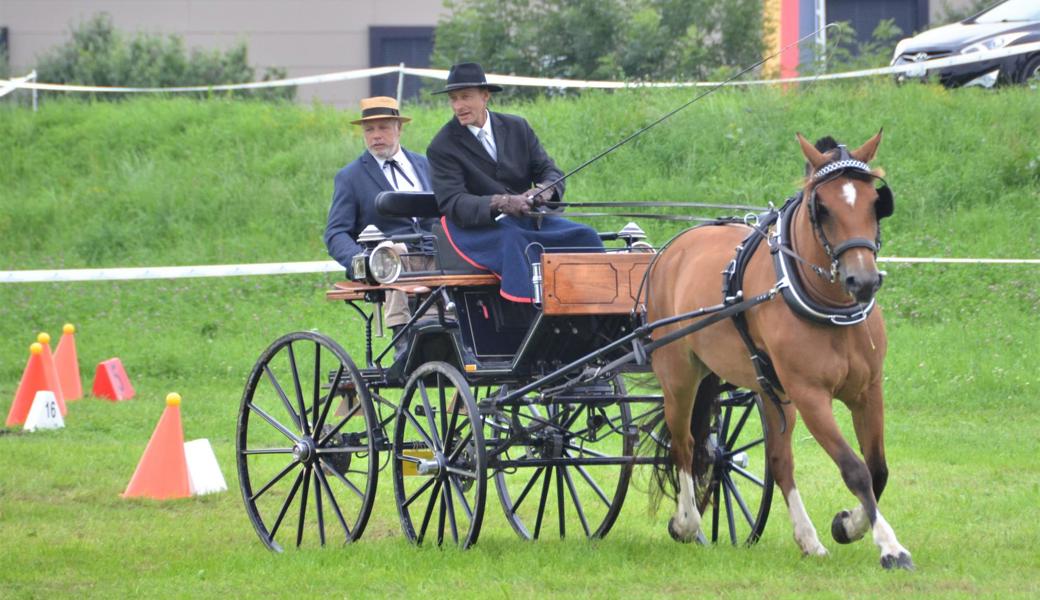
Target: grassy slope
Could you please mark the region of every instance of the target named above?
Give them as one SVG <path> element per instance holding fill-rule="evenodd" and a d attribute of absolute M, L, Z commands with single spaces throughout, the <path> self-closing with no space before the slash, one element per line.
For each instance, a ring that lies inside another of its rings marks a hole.
<path fill-rule="evenodd" d="M 35 331 L 57 331 L 64 320 L 78 323 L 81 364 L 89 387 L 94 363 L 114 355 L 124 359 L 140 398 L 117 406 L 88 399 L 72 406 L 66 431 L 0 435 L 0 539 L 4 540 L 0 595 L 282 595 L 301 590 L 337 594 L 412 596 L 418 592 L 532 596 L 552 592 L 596 595 L 783 594 L 827 597 L 868 596 L 877 591 L 914 595 L 1036 594 L 1040 579 L 1035 543 L 1040 527 L 1029 517 L 1040 491 L 1036 408 L 1040 277 L 1034 267 L 891 266 L 882 296 L 892 340 L 886 378 L 890 485 L 882 506 L 919 565 L 916 575 L 880 573 L 870 542 L 839 548 L 826 533 L 831 513 L 850 502 L 833 467 L 802 427 L 795 436 L 801 489 L 832 558 L 824 562 L 799 559 L 783 505 L 778 498 L 764 540 L 754 549 L 678 547 L 664 533 L 665 514 L 647 519 L 644 495 L 634 490 L 614 532 L 595 546 L 578 540 L 522 545 L 491 503 L 480 545 L 466 553 L 411 548 L 401 540 L 387 477 L 364 542 L 347 550 L 270 555 L 260 547 L 242 511 L 233 464 L 233 426 L 243 379 L 263 346 L 287 330 L 319 328 L 359 353 L 357 325 L 346 311 L 321 299 L 332 278 L 319 276 L 0 286 L 0 412 L 5 416 Z M 10 152 L 0 163 L 0 268 L 157 265 L 323 259 L 320 235 L 334 171 L 361 150 L 347 116 L 325 109 L 239 103 L 146 100 L 114 105 L 47 104 L 40 113 L 0 112 L 0 135 Z M 897 216 L 886 224 L 886 255 L 1039 256 L 1040 139 L 1026 132 L 1040 129 L 1036 92 L 1023 90 L 983 93 L 918 86 L 817 86 L 805 92 L 729 92 L 711 97 L 572 180 L 570 199 L 675 199 L 760 202 L 781 199 L 795 187 L 801 167 L 792 132 L 860 142 L 883 124 L 887 131 L 879 159 L 897 195 Z M 171 389 L 182 392 L 186 437 L 210 437 L 233 492 L 207 498 L 159 504 L 118 499 Z M 508 107 L 528 117 L 562 167 L 570 167 L 683 100 L 685 92 L 628 92 Z M 413 110 L 405 144 L 420 151 L 446 117 L 443 107 Z M 652 238 L 661 241 L 675 228 L 655 226 Z"/>

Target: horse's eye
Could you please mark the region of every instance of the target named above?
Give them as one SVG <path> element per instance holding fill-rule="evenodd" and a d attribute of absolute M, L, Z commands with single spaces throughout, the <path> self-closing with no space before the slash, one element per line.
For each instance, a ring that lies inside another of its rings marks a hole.
<path fill-rule="evenodd" d="M 826 207 L 821 204 L 817 204 L 816 215 L 817 219 L 822 221 L 828 217 L 829 213 Z"/>

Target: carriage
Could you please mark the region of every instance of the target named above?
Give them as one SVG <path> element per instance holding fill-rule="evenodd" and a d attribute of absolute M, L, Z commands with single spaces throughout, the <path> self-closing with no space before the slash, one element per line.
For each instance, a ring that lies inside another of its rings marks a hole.
<path fill-rule="evenodd" d="M 705 311 L 648 323 L 641 300 L 647 268 L 656 255 L 639 226 L 631 223 L 619 232 L 600 232 L 606 252 L 546 252 L 530 264 L 537 297 L 532 305 L 503 300 L 496 277 L 465 262 L 437 225 L 429 235 L 387 238 L 370 228 L 358 240 L 367 248 L 351 269 L 357 279 L 338 283 L 325 296 L 352 308 L 355 336 L 364 336 L 364 358 L 360 364 L 330 336 L 314 331 L 293 332 L 277 339 L 261 354 L 247 381 L 238 420 L 236 459 L 247 512 L 264 545 L 278 551 L 282 546 L 354 542 L 363 536 L 377 497 L 392 494 L 376 485 L 389 476 L 401 526 L 408 541 L 468 547 L 476 542 L 495 496 L 510 526 L 522 539 L 574 536 L 603 538 L 615 523 L 640 464 L 650 471 L 668 466 L 670 441 L 661 434 L 662 398 L 650 381 L 650 333 L 662 326 L 704 315 Z M 766 422 L 761 399 L 754 393 L 725 384 L 695 404 L 702 477 L 695 497 L 710 542 L 754 543 L 762 533 L 769 513 L 774 485 L 764 446 Z M 376 199 L 378 211 L 390 216 L 437 217 L 433 194 L 385 192 Z M 381 306 L 390 290 L 406 293 L 412 306 L 411 320 L 392 335 L 383 329 Z M 410 242 L 435 265 L 426 271 L 405 270 L 393 243 Z"/>

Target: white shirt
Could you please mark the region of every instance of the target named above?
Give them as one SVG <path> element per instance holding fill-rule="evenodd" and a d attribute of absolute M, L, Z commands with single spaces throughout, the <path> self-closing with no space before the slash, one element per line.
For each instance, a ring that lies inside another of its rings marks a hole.
<path fill-rule="evenodd" d="M 397 191 L 424 191 L 418 176 L 414 168 L 403 151 L 399 147 L 398 151 L 391 157 L 395 161 L 407 178 L 403 177 L 401 171 L 396 171 L 396 176 L 397 186 L 394 186 L 394 176 L 390 172 L 391 167 L 387 165 L 387 159 L 382 159 L 373 155 L 377 162 L 384 176 L 391 187 Z"/>
<path fill-rule="evenodd" d="M 490 116 L 489 112 L 485 108 L 485 119 L 483 127 L 477 127 L 473 125 L 467 125 L 468 130 L 477 138 L 478 142 L 481 142 L 481 131 L 486 132 L 486 136 L 489 144 L 495 151 L 494 157 L 497 159 L 497 146 L 491 125 Z"/>

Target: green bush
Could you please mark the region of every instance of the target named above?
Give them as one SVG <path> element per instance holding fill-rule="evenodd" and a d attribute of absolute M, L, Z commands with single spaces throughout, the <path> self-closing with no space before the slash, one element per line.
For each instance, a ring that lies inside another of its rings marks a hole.
<path fill-rule="evenodd" d="M 100 13 L 71 30 L 71 39 L 40 57 L 38 69 L 39 80 L 51 83 L 66 83 L 84 85 L 137 87 L 166 87 L 229 84 L 256 81 L 256 70 L 248 64 L 248 51 L 245 42 L 238 43 L 225 52 L 194 49 L 187 51 L 181 38 L 175 35 L 166 36 L 140 33 L 129 36 L 114 28 L 110 14 Z M 295 95 L 295 86 L 268 89 L 236 91 L 231 94 L 270 99 L 292 99 Z M 263 80 L 285 78 L 285 69 L 266 68 Z M 97 94 L 104 99 L 120 98 L 122 94 Z"/>
<path fill-rule="evenodd" d="M 443 68 L 462 61 L 478 60 L 490 72 L 579 79 L 678 80 L 701 79 L 757 61 L 762 55 L 762 8 L 760 0 L 543 0 L 447 0 L 448 16 L 438 24 L 432 63 Z M 509 93 L 535 94 L 532 90 L 513 90 Z"/>

